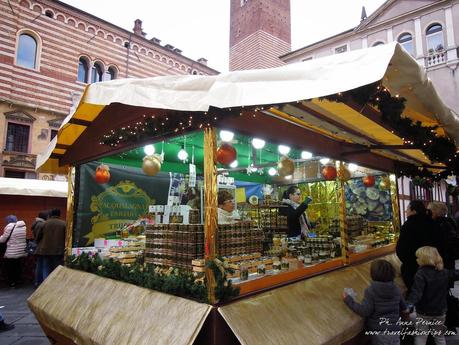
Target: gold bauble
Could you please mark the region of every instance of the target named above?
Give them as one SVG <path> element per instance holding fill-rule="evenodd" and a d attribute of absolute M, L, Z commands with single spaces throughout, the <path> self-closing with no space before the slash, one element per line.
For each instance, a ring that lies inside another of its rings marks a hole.
<path fill-rule="evenodd" d="M 351 174 L 349 170 L 345 168 L 341 169 L 341 167 L 338 171 L 338 174 L 337 174 L 340 181 L 345 182 L 346 182 L 351 178 Z"/>
<path fill-rule="evenodd" d="M 143 158 L 143 163 L 142 168 L 145 174 L 149 176 L 153 176 L 157 174 L 161 169 L 161 162 L 160 158 L 156 155 L 148 155 Z"/>
<path fill-rule="evenodd" d="M 286 176 L 293 175 L 294 169 L 295 169 L 294 164 L 294 162 L 290 159 L 286 157 L 283 157 L 278 163 L 278 173 L 279 175 L 284 177 Z"/>
<path fill-rule="evenodd" d="M 382 176 L 379 185 L 380 190 L 390 190 L 390 180 L 388 176 Z"/>

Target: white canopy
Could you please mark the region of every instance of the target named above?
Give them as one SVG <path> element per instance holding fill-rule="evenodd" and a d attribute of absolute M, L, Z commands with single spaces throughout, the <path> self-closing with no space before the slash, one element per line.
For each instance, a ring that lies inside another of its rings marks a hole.
<path fill-rule="evenodd" d="M 3 178 L 0 178 L 0 195 L 19 195 L 36 196 L 59 197 L 66 198 L 68 191 L 68 182 L 55 181 L 51 181 L 32 179 Z"/>

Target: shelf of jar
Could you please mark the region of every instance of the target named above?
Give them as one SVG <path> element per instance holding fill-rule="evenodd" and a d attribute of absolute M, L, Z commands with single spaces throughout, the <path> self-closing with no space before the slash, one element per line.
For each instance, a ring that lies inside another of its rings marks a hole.
<path fill-rule="evenodd" d="M 291 268 L 288 270 L 273 271 L 273 270 L 266 271 L 265 275 L 249 274 L 248 280 L 241 281 L 239 278 L 235 279 L 235 278 L 232 279 L 232 283 L 240 287 L 240 295 L 244 295 L 265 289 L 274 287 L 305 278 L 336 269 L 344 265 L 342 258 L 336 258 L 330 260 L 306 266 L 299 263 L 298 268 Z"/>
<path fill-rule="evenodd" d="M 349 256 L 349 263 L 354 264 L 352 263 L 357 263 L 362 261 L 391 253 L 395 251 L 396 243 L 390 243 L 390 244 L 375 248 L 373 248 L 357 253 L 350 253 Z"/>

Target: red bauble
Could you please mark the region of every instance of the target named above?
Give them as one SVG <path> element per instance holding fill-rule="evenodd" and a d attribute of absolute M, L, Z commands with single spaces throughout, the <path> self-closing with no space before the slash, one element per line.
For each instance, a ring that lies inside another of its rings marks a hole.
<path fill-rule="evenodd" d="M 227 143 L 223 143 L 217 150 L 217 159 L 218 163 L 225 165 L 228 165 L 235 161 L 237 157 L 237 152 L 233 146 Z"/>
<path fill-rule="evenodd" d="M 335 180 L 337 176 L 337 170 L 334 166 L 330 165 L 326 165 L 322 170 L 322 176 L 323 176 L 325 180 L 330 181 Z"/>
<path fill-rule="evenodd" d="M 104 184 L 108 182 L 109 181 L 111 176 L 110 175 L 109 168 L 107 165 L 101 164 L 96 168 L 95 177 L 96 182 L 100 184 Z"/>
<path fill-rule="evenodd" d="M 371 175 L 370 175 L 363 177 L 363 184 L 367 187 L 371 187 L 375 185 L 375 177 Z"/>

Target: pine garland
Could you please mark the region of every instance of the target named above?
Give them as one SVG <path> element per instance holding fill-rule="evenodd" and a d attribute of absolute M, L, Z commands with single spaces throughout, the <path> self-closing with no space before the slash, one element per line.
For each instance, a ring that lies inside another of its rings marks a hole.
<path fill-rule="evenodd" d="M 344 102 L 351 100 L 361 105 L 369 104 L 375 107 L 381 112 L 382 120 L 390 126 L 400 136 L 404 139 L 405 144 L 409 144 L 419 148 L 429 159 L 432 163 L 441 163 L 445 165 L 441 172 L 435 173 L 429 169 L 405 163 L 399 163 L 396 168 L 399 175 L 437 180 L 443 179 L 452 174 L 459 175 L 459 157 L 456 146 L 452 140 L 447 137 L 438 135 L 436 132 L 439 126 L 422 126 L 420 121 L 415 122 L 408 118 L 403 116 L 406 99 L 397 95 L 393 96 L 379 81 L 362 87 L 341 93 L 324 97 L 324 99 L 337 102 Z"/>
<path fill-rule="evenodd" d="M 73 255 L 66 258 L 66 267 L 95 274 L 99 276 L 125 282 L 146 288 L 206 303 L 208 303 L 206 281 L 196 277 L 192 273 L 174 268 L 163 268 L 159 266 L 148 264 L 135 263 L 130 266 L 124 265 L 119 262 L 112 259 L 101 259 L 99 255 L 91 255 L 86 252 L 78 256 Z M 220 269 L 216 258 L 215 262 L 210 260 L 207 265 L 214 270 L 217 286 L 215 293 L 217 301 L 222 302 L 229 300 L 239 294 L 239 288 L 235 288 L 227 278 L 227 273 L 232 271 L 228 268 Z"/>

